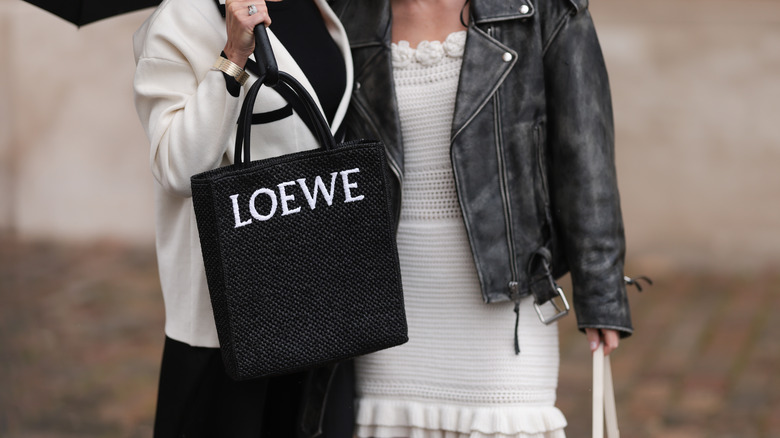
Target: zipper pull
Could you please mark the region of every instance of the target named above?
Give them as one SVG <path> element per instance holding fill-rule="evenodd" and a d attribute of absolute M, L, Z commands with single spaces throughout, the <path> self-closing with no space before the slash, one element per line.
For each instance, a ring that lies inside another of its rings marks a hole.
<path fill-rule="evenodd" d="M 510 295 L 515 304 L 514 307 L 514 311 L 516 315 L 516 318 L 514 330 L 514 342 L 515 354 L 518 355 L 520 354 L 519 338 L 518 332 L 519 326 L 520 307 L 519 289 L 519 285 L 517 281 L 512 281 L 508 284 L 510 291 Z"/>
<path fill-rule="evenodd" d="M 514 311 L 516 315 L 515 327 L 514 332 L 514 346 L 516 355 L 520 354 L 519 338 L 518 333 L 520 312 L 519 311 L 519 301 L 515 301 Z"/>

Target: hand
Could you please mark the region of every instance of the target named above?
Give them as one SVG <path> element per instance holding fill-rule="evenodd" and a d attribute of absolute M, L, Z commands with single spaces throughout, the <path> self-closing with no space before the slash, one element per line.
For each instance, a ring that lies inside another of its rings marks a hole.
<path fill-rule="evenodd" d="M 586 337 L 589 343 L 591 352 L 593 352 L 597 349 L 600 342 L 604 342 L 604 356 L 608 355 L 618 347 L 620 338 L 619 334 L 616 330 L 606 329 L 586 328 Z"/>
<path fill-rule="evenodd" d="M 246 61 L 253 52 L 255 46 L 254 29 L 258 24 L 263 23 L 267 26 L 271 25 L 271 20 L 269 16 L 265 0 L 226 0 L 226 27 L 228 39 L 224 49 L 227 58 L 242 68 L 246 65 Z M 249 16 L 249 5 L 254 5 L 258 12 Z"/>

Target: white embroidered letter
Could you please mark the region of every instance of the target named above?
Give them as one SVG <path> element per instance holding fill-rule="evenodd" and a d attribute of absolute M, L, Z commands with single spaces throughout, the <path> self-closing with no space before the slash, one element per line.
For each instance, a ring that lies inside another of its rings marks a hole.
<path fill-rule="evenodd" d="M 307 200 L 309 205 L 313 211 L 316 207 L 316 201 L 318 193 L 321 192 L 326 201 L 328 206 L 332 205 L 333 198 L 335 190 L 335 183 L 338 172 L 332 172 L 331 177 L 330 192 L 328 192 L 320 176 L 315 177 L 314 190 L 314 194 L 312 195 L 309 189 L 306 185 L 306 180 L 303 178 L 297 180 Z"/>
<path fill-rule="evenodd" d="M 235 229 L 249 224 L 253 221 L 250 218 L 245 221 L 241 221 L 238 200 L 239 195 L 236 194 L 229 197 L 232 201 L 234 215 L 235 221 Z"/>
<path fill-rule="evenodd" d="M 359 168 L 354 168 L 354 169 L 342 171 L 340 172 L 342 176 L 343 183 L 345 196 L 345 203 L 359 201 L 364 199 L 364 195 L 353 197 L 351 193 L 351 189 L 357 188 L 357 183 L 349 183 L 348 176 L 351 173 L 358 173 L 360 172 Z"/>
<path fill-rule="evenodd" d="M 291 185 L 295 184 L 294 180 L 278 184 L 278 185 L 282 207 L 282 216 L 294 213 L 300 212 L 301 208 L 302 207 L 298 207 L 292 210 L 289 209 L 287 202 L 294 200 L 294 195 L 286 195 L 285 187 Z"/>
<path fill-rule="evenodd" d="M 261 221 L 265 221 L 271 218 L 275 213 L 277 206 L 277 199 L 276 194 L 272 191 L 266 188 L 262 188 L 255 191 L 250 199 L 249 204 L 250 212 L 254 218 Z M 271 201 L 271 207 L 269 213 L 266 215 L 260 215 L 256 209 L 256 205 L 255 201 L 257 196 L 262 193 L 268 195 Z"/>

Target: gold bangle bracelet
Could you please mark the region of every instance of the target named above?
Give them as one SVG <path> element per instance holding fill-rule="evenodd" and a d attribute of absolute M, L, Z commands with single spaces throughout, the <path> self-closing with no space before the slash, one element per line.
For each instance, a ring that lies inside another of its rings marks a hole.
<path fill-rule="evenodd" d="M 246 82 L 250 75 L 243 69 L 236 64 L 229 60 L 221 56 L 216 60 L 216 61 L 212 68 L 221 71 L 234 78 L 239 84 L 243 86 Z"/>

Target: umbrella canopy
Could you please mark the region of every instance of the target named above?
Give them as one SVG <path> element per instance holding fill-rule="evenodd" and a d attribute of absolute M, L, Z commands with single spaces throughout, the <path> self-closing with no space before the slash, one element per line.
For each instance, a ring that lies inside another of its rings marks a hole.
<path fill-rule="evenodd" d="M 91 23 L 99 20 L 145 8 L 157 6 L 162 0 L 24 0 L 79 26 Z"/>

